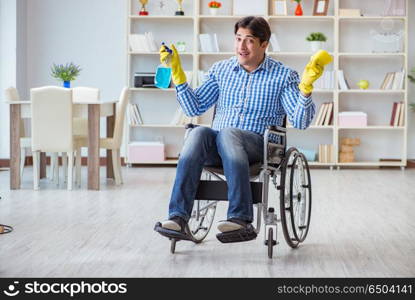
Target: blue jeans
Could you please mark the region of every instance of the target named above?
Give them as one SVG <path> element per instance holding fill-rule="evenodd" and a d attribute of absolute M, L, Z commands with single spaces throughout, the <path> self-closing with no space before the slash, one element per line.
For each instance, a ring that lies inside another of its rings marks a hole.
<path fill-rule="evenodd" d="M 236 218 L 251 222 L 253 219 L 253 211 L 252 196 L 249 175 L 249 168 L 250 164 L 262 161 L 263 157 L 263 137 L 257 133 L 230 127 L 218 131 L 205 127 L 195 127 L 189 134 L 182 149 L 178 163 L 176 176 L 169 206 L 169 217 L 178 216 L 188 221 L 190 217 L 201 174 L 204 166 L 223 166 L 228 188 L 228 195 L 229 205 L 227 215 L 228 218 Z"/>

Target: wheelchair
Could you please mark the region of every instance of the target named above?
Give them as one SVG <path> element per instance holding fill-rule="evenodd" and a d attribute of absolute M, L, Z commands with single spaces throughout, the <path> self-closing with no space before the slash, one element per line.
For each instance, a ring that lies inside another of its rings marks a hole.
<path fill-rule="evenodd" d="M 273 258 L 273 247 L 277 245 L 277 226 L 280 221 L 285 240 L 291 248 L 297 248 L 306 238 L 309 230 L 311 214 L 312 193 L 310 172 L 307 160 L 303 153 L 293 147 L 286 149 L 287 141 L 286 122 L 285 119 L 283 127 L 277 126 L 269 126 L 264 133 L 264 161 L 250 165 L 250 181 L 254 207 L 256 207 L 256 225 L 253 229 L 257 235 L 260 231 L 262 215 L 265 227 L 264 243 L 267 248 L 269 258 Z M 218 201 L 227 201 L 227 186 L 223 168 L 219 166 L 205 166 L 202 173 L 202 177 L 196 195 L 191 216 L 185 229 L 186 239 L 196 243 L 201 243 L 207 236 L 213 223 Z M 171 242 L 170 252 L 175 253 L 176 243 L 184 238 L 174 234 L 167 234 Z M 276 190 L 279 199 L 270 199 L 269 194 L 270 182 Z M 187 124 L 185 138 L 193 128 L 198 125 Z M 155 230 L 162 234 L 160 228 L 156 225 Z M 234 242 L 231 240 L 221 239 L 222 242 Z"/>

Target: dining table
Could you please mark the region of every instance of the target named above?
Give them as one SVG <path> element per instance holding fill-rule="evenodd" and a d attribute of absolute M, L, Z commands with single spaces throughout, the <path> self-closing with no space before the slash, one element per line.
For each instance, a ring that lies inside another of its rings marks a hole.
<path fill-rule="evenodd" d="M 100 118 L 106 118 L 106 137 L 112 137 L 115 123 L 116 104 L 119 100 L 107 101 L 98 100 L 100 101 L 91 101 L 73 102 L 73 118 L 83 118 L 88 119 L 88 153 L 87 166 L 88 170 L 87 183 L 88 190 L 100 190 Z M 21 189 L 20 166 L 20 133 L 21 119 L 31 118 L 31 100 L 23 100 L 21 101 L 4 101 L 9 104 L 10 114 L 10 189 Z M 112 159 L 111 150 L 106 150 L 106 178 L 114 178 L 112 163 Z M 46 171 L 46 155 L 43 153 L 41 157 L 41 177 L 45 177 Z"/>

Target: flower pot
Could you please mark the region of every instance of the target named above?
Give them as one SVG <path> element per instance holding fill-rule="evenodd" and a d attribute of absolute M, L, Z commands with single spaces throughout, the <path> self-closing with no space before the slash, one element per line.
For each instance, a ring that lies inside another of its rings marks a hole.
<path fill-rule="evenodd" d="M 210 12 L 210 14 L 214 16 L 218 14 L 218 10 L 220 9 L 216 8 L 209 8 Z"/>
<path fill-rule="evenodd" d="M 298 16 L 302 16 L 303 14 L 303 12 L 302 7 L 300 3 L 298 3 L 295 11 L 295 15 Z"/>
<path fill-rule="evenodd" d="M 70 81 L 63 81 L 63 87 L 68 88 L 70 88 Z"/>
<path fill-rule="evenodd" d="M 311 41 L 310 43 L 310 47 L 312 52 L 316 52 L 321 49 L 323 49 L 323 42 L 319 41 Z"/>

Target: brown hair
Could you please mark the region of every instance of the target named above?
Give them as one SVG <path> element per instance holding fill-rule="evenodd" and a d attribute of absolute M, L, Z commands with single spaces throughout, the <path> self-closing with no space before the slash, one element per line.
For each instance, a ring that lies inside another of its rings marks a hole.
<path fill-rule="evenodd" d="M 270 41 L 271 31 L 270 27 L 268 23 L 264 18 L 260 17 L 251 16 L 247 16 L 237 21 L 235 25 L 234 32 L 236 34 L 239 28 L 245 28 L 250 30 L 254 37 L 256 37 L 260 39 L 260 41 L 261 45 L 264 41 Z"/>

